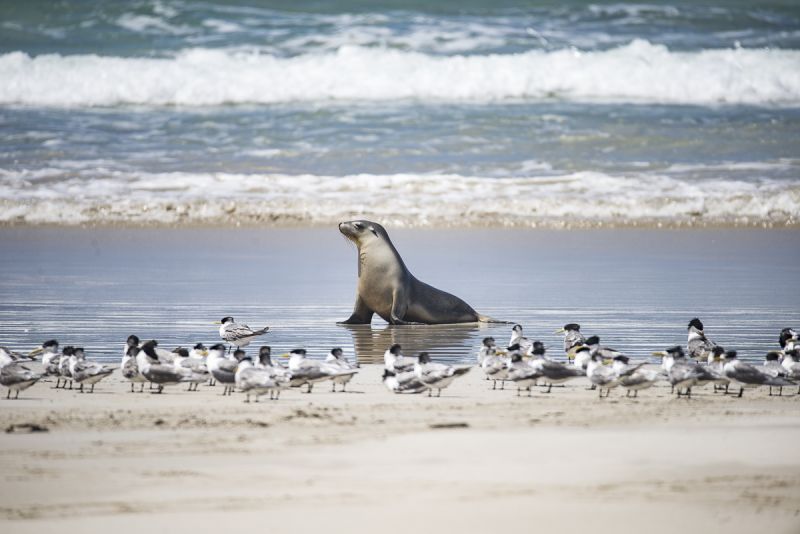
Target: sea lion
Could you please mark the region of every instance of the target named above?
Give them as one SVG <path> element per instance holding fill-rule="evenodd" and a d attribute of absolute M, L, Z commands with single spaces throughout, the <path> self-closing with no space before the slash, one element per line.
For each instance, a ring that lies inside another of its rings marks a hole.
<path fill-rule="evenodd" d="M 481 315 L 460 298 L 417 280 L 408 269 L 392 243 L 385 229 L 379 224 L 364 219 L 339 223 L 339 231 L 357 246 L 359 259 L 357 296 L 352 315 L 340 324 L 369 324 L 375 313 L 392 325 L 419 324 L 442 324 L 480 322 L 498 322 L 491 318 Z"/>

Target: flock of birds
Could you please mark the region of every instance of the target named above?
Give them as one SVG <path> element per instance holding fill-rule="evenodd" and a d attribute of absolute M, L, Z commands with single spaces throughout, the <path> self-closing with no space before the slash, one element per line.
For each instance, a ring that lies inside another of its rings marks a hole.
<path fill-rule="evenodd" d="M 191 350 L 179 347 L 171 351 L 160 348 L 156 340 L 142 341 L 135 335 L 129 336 L 124 347 L 120 367 L 114 367 L 87 360 L 83 348 L 70 346 L 61 348 L 57 340 L 48 340 L 25 356 L 0 346 L 0 384 L 8 388 L 7 399 L 30 387 L 46 376 L 57 378 L 55 388 L 72 388 L 76 383 L 79 391 L 93 393 L 95 385 L 118 369 L 131 386 L 131 392 L 144 391 L 145 383 L 158 394 L 167 386 L 186 383 L 189 391 L 196 391 L 199 384 L 223 385 L 223 396 L 238 390 L 246 394 L 246 402 L 268 394 L 271 399 L 278 399 L 283 389 L 306 386 L 309 394 L 316 383 L 330 380 L 334 393 L 340 385 L 342 391 L 360 368 L 348 361 L 341 348 L 333 348 L 324 361 L 308 359 L 305 349 L 296 349 L 280 356 L 288 357 L 288 365 L 273 361 L 270 346 L 261 346 L 256 361 L 242 349 L 269 331 L 269 327 L 253 329 L 226 316 L 220 321 L 219 336 L 232 347 L 219 343 L 207 348 L 199 342 Z M 739 387 L 738 397 L 742 396 L 744 389 L 767 386 L 781 395 L 783 387 L 796 386 L 800 376 L 800 345 L 797 332 L 790 328 L 783 329 L 779 336 L 780 350 L 769 351 L 762 366 L 739 361 L 735 351 L 727 351 L 706 337 L 702 322 L 696 318 L 689 322 L 686 352 L 680 345 L 653 354 L 662 357 L 661 367 L 633 361 L 619 351 L 600 344 L 599 336 L 584 337 L 578 324 L 571 323 L 556 332 L 563 333 L 566 363 L 548 358 L 543 342 L 525 339 L 521 325 L 514 325 L 507 348 L 499 350 L 493 337 L 484 338 L 476 360 L 494 389 L 504 389 L 507 382 L 514 384 L 518 395 L 538 385 L 546 387 L 549 394 L 554 386 L 579 377 L 586 377 L 601 398 L 617 387 L 625 389 L 627 397 L 662 381 L 669 382 L 677 396 L 691 398 L 692 388 L 713 384 L 714 390 L 726 393 L 732 384 Z M 411 357 L 403 355 L 400 344 L 393 344 L 384 354 L 383 384 L 393 393 L 440 393 L 459 377 L 468 373 L 473 366 L 456 366 L 432 361 L 427 351 Z M 26 364 L 40 355 L 43 372 L 34 372 Z"/>

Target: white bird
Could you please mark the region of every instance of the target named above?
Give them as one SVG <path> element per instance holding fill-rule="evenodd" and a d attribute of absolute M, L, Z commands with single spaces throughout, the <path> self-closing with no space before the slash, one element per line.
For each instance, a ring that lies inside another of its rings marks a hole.
<path fill-rule="evenodd" d="M 783 360 L 781 364 L 787 372 L 787 378 L 794 381 L 800 381 L 800 350 L 794 349 L 785 353 Z M 798 395 L 800 395 L 800 387 L 798 390 Z"/>
<path fill-rule="evenodd" d="M 337 347 L 332 349 L 326 358 L 325 362 L 330 365 L 337 367 L 343 370 L 350 370 L 357 369 L 357 366 L 350 363 L 344 355 L 342 349 Z M 336 392 L 336 384 L 342 384 L 342 392 L 344 392 L 347 383 L 352 380 L 354 374 L 344 374 L 335 376 L 331 379 L 333 386 L 332 392 Z"/>
<path fill-rule="evenodd" d="M 70 359 L 70 373 L 74 381 L 80 385 L 79 392 L 84 393 L 84 385 L 91 385 L 89 393 L 93 393 L 94 385 L 101 380 L 112 374 L 114 369 L 110 367 L 86 360 L 84 349 L 80 347 L 76 347 Z"/>
<path fill-rule="evenodd" d="M 28 355 L 29 358 L 34 358 L 40 354 L 41 354 L 41 361 L 44 376 L 58 376 L 58 364 L 60 356 L 59 351 L 59 344 L 57 340 L 54 339 L 43 342 L 41 346 L 34 349 Z"/>
<path fill-rule="evenodd" d="M 255 366 L 249 356 L 245 356 L 239 361 L 235 375 L 235 382 L 237 389 L 246 394 L 246 398 L 245 402 L 250 402 L 250 394 L 255 395 L 255 402 L 258 402 L 259 397 L 268 393 L 270 394 L 270 399 L 277 399 L 281 389 L 288 388 L 289 378 L 271 373 L 268 369 Z"/>
<path fill-rule="evenodd" d="M 644 365 L 644 362 L 636 365 L 622 367 L 618 365 L 616 368 L 612 365 L 603 365 L 603 358 L 599 353 L 591 356 L 586 372 L 590 381 L 597 386 L 599 393 L 599 398 L 603 397 L 602 392 L 604 388 L 606 392 L 605 398 L 610 395 L 610 390 L 619 386 L 621 379 L 631 375 Z M 614 357 L 614 361 L 620 361 L 616 358 L 626 358 L 621 354 Z"/>
<path fill-rule="evenodd" d="M 706 361 L 709 355 L 717 345 L 706 337 L 704 333 L 704 324 L 697 318 L 693 318 L 688 324 L 687 352 L 689 357 L 702 361 Z"/>
<path fill-rule="evenodd" d="M 176 371 L 185 375 L 190 376 L 189 385 L 187 391 L 197 391 L 198 383 L 206 382 L 209 378 L 210 374 L 207 368 L 206 361 L 202 356 L 198 357 L 192 357 L 189 351 L 184 348 L 178 347 L 172 351 L 175 355 L 173 361 L 173 365 Z"/>
<path fill-rule="evenodd" d="M 531 389 L 542 375 L 540 370 L 529 365 L 524 361 L 521 353 L 519 344 L 515 344 L 508 347 L 508 356 L 510 360 L 507 370 L 506 380 L 511 381 L 517 386 L 517 397 L 522 389 L 528 390 L 528 396 L 531 396 Z"/>
<path fill-rule="evenodd" d="M 407 357 L 402 354 L 402 347 L 398 344 L 393 344 L 384 354 L 384 359 L 385 369 L 397 374 L 410 371 L 413 371 L 416 359 Z"/>
<path fill-rule="evenodd" d="M 225 357 L 226 347 L 222 344 L 216 344 L 209 348 L 209 353 L 206 362 L 207 370 L 215 380 L 221 383 L 224 387 L 222 395 L 230 395 L 233 391 L 235 384 L 235 374 L 238 362 Z M 234 354 L 234 357 L 241 352 L 238 349 Z M 241 351 L 242 357 L 245 353 Z"/>
<path fill-rule="evenodd" d="M 58 374 L 63 383 L 59 384 L 58 380 L 56 387 L 66 388 L 67 383 L 69 380 L 69 389 L 72 389 L 72 379 L 70 369 L 70 360 L 74 351 L 74 347 L 70 346 L 62 347 L 62 353 L 59 358 L 58 369 Z"/>
<path fill-rule="evenodd" d="M 428 389 L 420 380 L 413 371 L 398 373 L 385 369 L 382 378 L 384 385 L 392 392 L 400 394 L 404 393 L 417 394 Z"/>
<path fill-rule="evenodd" d="M 414 367 L 414 372 L 418 379 L 425 385 L 429 392 L 430 397 L 433 389 L 439 390 L 437 396 L 441 396 L 441 390 L 449 386 L 458 376 L 462 376 L 470 371 L 470 367 L 456 367 L 440 363 L 432 362 L 427 352 L 420 352 Z"/>
<path fill-rule="evenodd" d="M 501 382 L 501 389 L 504 389 L 504 384 L 509 372 L 510 358 L 506 355 L 497 354 L 495 344 L 494 338 L 488 337 L 483 340 L 483 346 L 481 350 L 483 355 L 479 354 L 480 365 L 487 378 L 493 381 L 493 390 L 496 389 L 496 384 L 498 380 Z"/>
<path fill-rule="evenodd" d="M 636 398 L 639 390 L 647 389 L 651 387 L 660 380 L 667 378 L 663 370 L 639 367 L 633 373 L 629 374 L 624 373 L 629 367 L 629 358 L 625 356 L 619 356 L 614 359 L 612 365 L 620 376 L 619 382 L 619 386 L 626 390 L 626 397 L 630 396 L 631 390 Z"/>
<path fill-rule="evenodd" d="M 545 355 L 546 351 L 544 346 L 540 341 L 535 341 L 531 359 L 528 364 L 536 369 L 541 373 L 542 381 L 548 384 L 548 388 L 544 393 L 550 393 L 552 389 L 553 384 L 560 384 L 578 377 L 585 377 L 585 372 L 580 369 L 547 359 Z"/>
<path fill-rule="evenodd" d="M 766 385 L 779 387 L 786 386 L 795 385 L 795 383 L 781 376 L 773 377 L 752 365 L 738 360 L 736 351 L 726 351 L 725 358 L 724 373 L 734 384 L 738 384 L 740 388 L 739 394 L 736 396 L 741 398 L 745 388 L 754 388 Z"/>
<path fill-rule="evenodd" d="M 570 323 L 565 325 L 554 333 L 564 333 L 564 352 L 566 353 L 568 361 L 573 361 L 575 356 L 576 349 L 585 342 L 585 336 L 580 331 L 580 325 L 576 323 Z"/>
<path fill-rule="evenodd" d="M 176 371 L 172 363 L 162 363 L 156 351 L 156 342 L 152 340 L 145 343 L 140 347 L 133 346 L 129 347 L 128 351 L 131 356 L 136 358 L 139 371 L 148 381 L 158 385 L 156 393 L 162 393 L 165 386 L 191 381 L 194 377 L 190 374 L 186 374 Z"/>
<path fill-rule="evenodd" d="M 16 392 L 14 399 L 19 398 L 19 392 L 29 388 L 42 378 L 43 375 L 32 371 L 27 367 L 22 364 L 26 361 L 25 357 L 10 350 L 5 347 L 0 347 L 0 385 L 5 386 L 8 390 L 6 399 L 10 399 L 12 390 Z"/>
<path fill-rule="evenodd" d="M 353 375 L 358 373 L 358 369 L 346 369 L 323 362 L 310 360 L 306 358 L 306 350 L 302 349 L 291 350 L 289 362 L 289 370 L 292 374 L 291 387 L 297 387 L 304 384 L 308 386 L 306 393 L 310 393 L 315 383 L 346 375 Z"/>
<path fill-rule="evenodd" d="M 219 330 L 219 335 L 224 341 L 233 345 L 238 348 L 242 348 L 248 345 L 257 337 L 265 334 L 269 331 L 269 327 L 265 327 L 261 329 L 255 330 L 245 324 L 236 323 L 233 317 L 228 316 L 221 319 Z"/>
<path fill-rule="evenodd" d="M 533 343 L 527 338 L 523 336 L 523 327 L 519 324 L 515 324 L 512 329 L 511 337 L 508 346 L 519 345 L 520 347 L 520 353 L 523 355 L 529 355 L 533 347 Z"/>
<path fill-rule="evenodd" d="M 791 328 L 785 328 L 780 331 L 779 337 L 779 343 L 782 351 L 785 353 L 795 349 L 797 345 L 798 339 L 798 335 L 796 331 Z"/>
<path fill-rule="evenodd" d="M 691 399 L 691 389 L 704 374 L 702 369 L 693 361 L 688 361 L 681 346 L 674 346 L 660 352 L 654 352 L 653 355 L 662 357 L 662 367 L 666 372 L 668 380 L 671 384 L 678 397 L 685 396 Z"/>
<path fill-rule="evenodd" d="M 138 337 L 134 335 L 130 335 L 126 341 L 121 362 L 121 372 L 123 377 L 131 382 L 131 392 L 134 392 L 134 385 L 138 383 L 140 387 L 139 393 L 143 392 L 144 384 L 148 381 L 139 371 L 136 357 L 131 355 L 129 352 L 130 347 L 139 347 L 140 341 Z"/>
<path fill-rule="evenodd" d="M 779 351 L 770 351 L 766 353 L 762 369 L 765 373 L 772 377 L 783 376 L 781 377 L 789 378 L 787 370 L 782 365 L 780 361 L 784 354 Z M 769 395 L 773 396 L 773 386 L 769 386 Z M 778 395 L 782 397 L 782 387 L 778 386 Z"/>

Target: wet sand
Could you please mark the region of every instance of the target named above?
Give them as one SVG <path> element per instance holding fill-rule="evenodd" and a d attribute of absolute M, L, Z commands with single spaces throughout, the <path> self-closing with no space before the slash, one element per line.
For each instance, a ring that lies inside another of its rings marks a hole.
<path fill-rule="evenodd" d="M 800 398 L 793 389 L 781 397 L 767 397 L 767 390 L 747 391 L 742 400 L 700 389 L 691 401 L 673 399 L 665 386 L 641 392 L 638 399 L 628 399 L 618 390 L 602 401 L 581 382 L 519 399 L 513 391 L 492 391 L 477 368 L 438 397 L 392 395 L 379 383 L 379 366 L 364 366 L 345 393 L 332 393 L 322 384 L 309 396 L 290 389 L 277 401 L 244 404 L 242 394 L 222 398 L 220 387 L 202 387 L 194 394 L 170 387 L 164 395 L 131 393 L 117 377 L 101 383 L 93 395 L 50 389 L 51 384 L 38 384 L 18 401 L 3 401 L 0 428 L 28 422 L 46 427 L 49 432 L 0 434 L 0 465 L 3 475 L 0 527 L 6 533 L 181 531 L 214 532 L 226 529 L 275 529 L 279 531 L 380 532 L 437 531 L 486 532 L 500 529 L 611 532 L 646 529 L 650 532 L 751 532 L 755 529 L 779 533 L 796 532 L 800 519 L 800 470 L 793 448 L 800 438 Z"/>

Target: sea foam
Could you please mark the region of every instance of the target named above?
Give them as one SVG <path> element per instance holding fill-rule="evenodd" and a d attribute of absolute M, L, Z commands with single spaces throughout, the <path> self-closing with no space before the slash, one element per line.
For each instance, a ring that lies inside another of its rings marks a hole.
<path fill-rule="evenodd" d="M 692 104 L 696 105 L 741 104 L 780 106 L 800 106 L 800 50 L 757 49 L 719 49 L 680 53 L 639 39 L 627 45 L 610 50 L 583 52 L 572 48 L 546 52 L 537 50 L 516 54 L 438 56 L 383 48 L 342 46 L 335 52 L 282 57 L 262 53 L 212 49 L 187 49 L 170 58 L 137 58 L 90 55 L 28 55 L 19 51 L 0 56 L 0 103 L 54 106 L 169 105 L 191 106 L 343 100 L 374 101 L 401 99 L 487 102 L 509 99 L 555 99 L 581 101 Z"/>
<path fill-rule="evenodd" d="M 759 224 L 766 222 L 797 224 L 800 219 L 800 184 L 783 180 L 750 181 L 723 179 L 687 180 L 665 174 L 617 175 L 586 171 L 554 176 L 494 178 L 441 174 L 349 175 L 341 176 L 211 173 L 147 173 L 98 170 L 89 174 L 57 169 L 44 169 L 37 171 L 0 171 L 0 222 L 28 224 L 139 223 L 152 224 L 287 221 L 306 224 L 328 224 L 361 215 L 408 226 L 499 226 L 632 224 L 662 222 L 666 224 L 731 223 Z"/>

